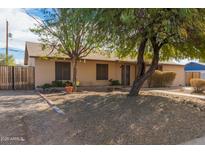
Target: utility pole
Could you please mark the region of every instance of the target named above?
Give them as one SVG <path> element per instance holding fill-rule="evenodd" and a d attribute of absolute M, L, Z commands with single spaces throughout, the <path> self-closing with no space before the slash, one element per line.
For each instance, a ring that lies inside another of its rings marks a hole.
<path fill-rule="evenodd" d="M 6 65 L 8 65 L 8 21 L 6 21 Z"/>

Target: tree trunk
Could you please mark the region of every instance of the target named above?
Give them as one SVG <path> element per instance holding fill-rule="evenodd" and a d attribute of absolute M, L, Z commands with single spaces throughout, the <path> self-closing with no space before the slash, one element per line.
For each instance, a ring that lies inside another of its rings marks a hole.
<path fill-rule="evenodd" d="M 154 72 L 157 68 L 159 60 L 159 52 L 160 48 L 158 47 L 156 42 L 152 42 L 153 50 L 153 54 L 154 52 L 151 65 L 147 72 L 145 72 L 144 54 L 144 52 L 143 47 L 141 52 L 141 50 L 137 50 L 139 51 L 138 57 L 137 68 L 138 68 L 137 77 L 135 80 L 129 93 L 128 96 L 134 96 L 138 95 L 140 90 L 144 83 Z M 145 50 L 146 43 L 145 41 L 144 48 Z M 142 43 L 141 44 L 142 46 Z"/>
<path fill-rule="evenodd" d="M 76 87 L 77 77 L 77 62 L 76 58 L 73 58 L 72 62 L 73 60 L 73 91 L 77 91 L 77 85 Z"/>
<path fill-rule="evenodd" d="M 158 64 L 158 60 L 157 62 L 151 65 L 149 69 L 144 75 L 139 78 L 135 79 L 135 80 L 128 96 L 134 96 L 138 95 L 140 90 L 144 83 L 154 72 L 157 68 Z M 155 59 L 154 57 L 153 59 Z"/>
<path fill-rule="evenodd" d="M 135 79 L 129 94 L 128 96 L 134 96 L 137 92 L 138 90 L 139 92 L 138 88 L 142 87 L 140 86 L 141 84 L 140 80 L 143 75 L 144 75 L 145 71 L 144 53 L 147 41 L 146 37 L 140 44 L 138 51 L 137 64 L 137 70 L 136 79 Z"/>
<path fill-rule="evenodd" d="M 147 39 L 146 39 L 142 40 L 142 41 L 138 50 L 137 65 L 137 78 L 139 78 L 144 75 L 145 71 L 145 67 L 144 56 L 145 49 L 147 41 Z"/>

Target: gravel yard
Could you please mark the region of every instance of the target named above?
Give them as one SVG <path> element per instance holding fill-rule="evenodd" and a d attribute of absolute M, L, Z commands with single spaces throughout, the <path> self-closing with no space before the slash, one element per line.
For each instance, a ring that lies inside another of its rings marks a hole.
<path fill-rule="evenodd" d="M 47 94 L 45 95 L 48 99 L 52 100 L 54 104 L 65 112 L 65 115 L 61 115 L 53 111 L 38 95 L 31 91 L 30 92 L 22 91 L 0 91 L 0 130 L 1 144 L 179 144 L 205 135 L 205 101 L 199 99 L 176 96 L 157 93 L 146 91 L 141 92 L 140 96 L 127 99 L 126 92 L 85 92 L 67 95 L 62 93 Z M 5 141 L 5 137 L 22 137 L 25 141 L 12 141 L 14 140 Z"/>

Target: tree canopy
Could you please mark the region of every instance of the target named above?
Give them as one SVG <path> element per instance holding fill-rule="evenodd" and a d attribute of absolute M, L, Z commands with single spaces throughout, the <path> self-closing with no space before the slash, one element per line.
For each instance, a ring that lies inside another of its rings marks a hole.
<path fill-rule="evenodd" d="M 77 68 L 77 60 L 86 56 L 91 52 L 95 52 L 93 49 L 99 48 L 103 50 L 108 49 L 111 51 L 116 51 L 119 57 L 133 56 L 137 56 L 136 60 L 137 66 L 137 74 L 129 95 L 137 95 L 145 80 L 151 76 L 157 68 L 159 60 L 182 59 L 188 58 L 197 59 L 205 57 L 205 9 L 185 9 L 169 8 L 147 9 L 143 8 L 135 9 L 131 8 L 129 9 L 52 9 L 52 11 L 48 11 L 48 9 L 43 9 L 45 15 L 45 19 L 35 19 L 38 23 L 37 27 L 32 31 L 40 36 L 42 42 L 46 45 L 50 45 L 60 52 L 65 54 L 74 61 L 73 76 L 74 84 L 76 80 Z M 145 59 L 147 57 L 151 60 L 149 69 L 145 72 Z"/>
<path fill-rule="evenodd" d="M 205 56 L 205 52 L 202 51 L 205 49 L 205 39 L 204 35 L 205 29 L 205 9 L 105 9 L 99 11 L 101 15 L 100 23 L 101 29 L 109 34 L 109 47 L 113 48 L 118 51 L 121 56 L 133 55 L 137 55 L 137 51 L 140 43 L 143 38 L 150 38 L 155 36 L 157 40 L 156 40 L 161 46 L 160 58 L 163 60 L 175 59 L 194 58 L 200 58 L 201 56 Z M 152 56 L 152 50 L 151 43 L 147 41 L 147 45 L 145 51 L 148 56 Z"/>
<path fill-rule="evenodd" d="M 137 56 L 137 66 L 138 68 L 137 77 L 134 83 L 130 92 L 132 96 L 138 93 L 144 82 L 147 78 L 151 76 L 158 65 L 159 60 L 179 59 L 192 58 L 198 59 L 201 57 L 205 57 L 205 9 L 173 9 L 163 8 L 161 9 L 105 9 L 98 11 L 101 15 L 99 24 L 100 28 L 99 29 L 106 32 L 109 47 L 113 50 L 118 51 L 118 55 L 122 57 L 126 56 L 131 55 Z M 145 65 L 144 58 L 148 56 L 151 60 L 151 65 L 145 73 Z"/>
<path fill-rule="evenodd" d="M 65 8 L 61 9 L 43 9 L 44 18 L 38 19 L 36 17 L 32 16 L 37 22 L 36 27 L 30 30 L 39 35 L 41 41 L 44 45 L 45 49 L 47 45 L 51 46 L 59 52 L 57 53 L 63 53 L 69 57 L 73 62 L 73 83 L 75 87 L 77 76 L 77 60 L 87 56 L 90 52 L 94 52 L 94 49 L 98 48 L 101 41 L 104 36 L 96 34 L 96 25 L 95 21 L 96 17 L 95 13 L 93 9 L 70 9 Z"/>

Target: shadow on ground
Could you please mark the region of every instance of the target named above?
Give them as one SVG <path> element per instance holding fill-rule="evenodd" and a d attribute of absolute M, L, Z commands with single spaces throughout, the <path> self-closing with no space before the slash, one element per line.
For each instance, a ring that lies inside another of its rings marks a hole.
<path fill-rule="evenodd" d="M 41 112 L 45 112 L 49 109 L 47 104 L 33 91 L 0 91 L 0 144 L 29 144 L 28 137 L 28 127 L 24 120 L 27 115 L 30 117 L 31 114 Z"/>
<path fill-rule="evenodd" d="M 26 140 L 23 142 L 14 142 L 16 141 L 1 142 L 1 144 L 179 144 L 189 140 L 203 136 L 205 133 L 205 111 L 199 111 L 196 107 L 185 104 L 184 101 L 178 98 L 168 97 L 152 94 L 146 91 L 137 97 L 128 98 L 125 92 L 94 92 L 80 93 L 68 95 L 62 94 L 52 94 L 46 96 L 50 99 L 60 108 L 65 112 L 65 115 L 61 115 L 54 112 L 49 107 L 36 93 L 32 92 L 16 91 L 17 92 L 7 91 L 0 93 L 0 137 L 22 137 Z M 192 100 L 186 100 L 190 102 Z"/>
<path fill-rule="evenodd" d="M 54 101 L 66 114 L 62 116 L 62 115 L 55 114 L 51 111 L 45 113 L 41 112 L 30 115 L 32 118 L 27 117 L 27 122 L 30 127 L 30 143 L 33 144 L 179 144 L 194 138 L 200 137 L 205 134 L 205 112 L 199 111 L 195 108 L 179 102 L 170 98 L 146 94 L 142 94 L 141 96 L 130 98 L 126 97 L 126 93 L 96 93 L 98 94 L 86 95 L 73 94 L 69 96 L 59 95 L 48 96 L 48 98 Z"/>

